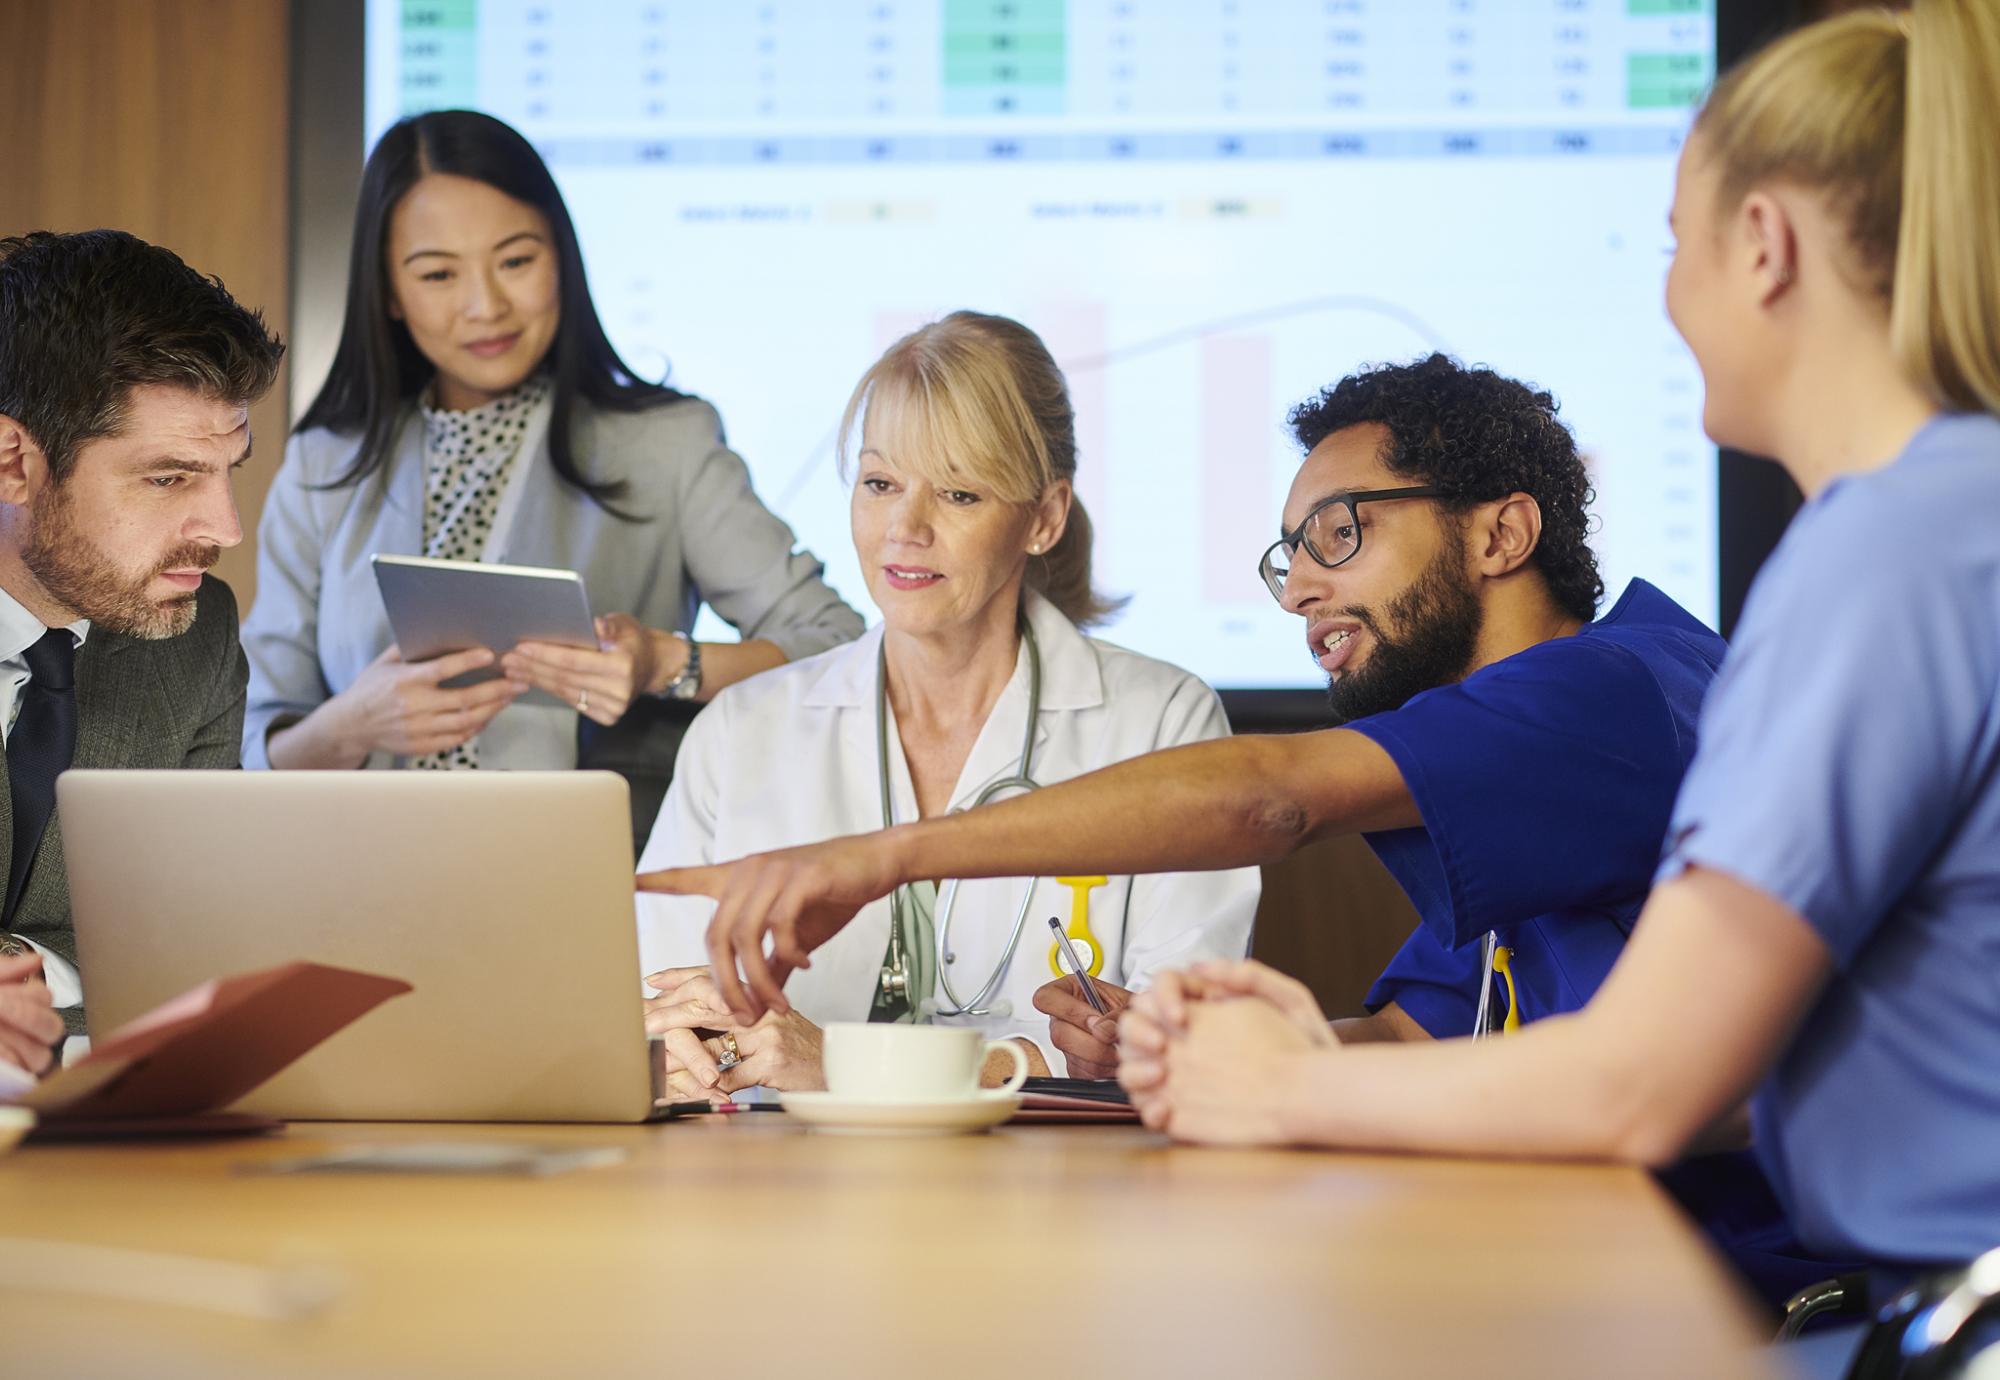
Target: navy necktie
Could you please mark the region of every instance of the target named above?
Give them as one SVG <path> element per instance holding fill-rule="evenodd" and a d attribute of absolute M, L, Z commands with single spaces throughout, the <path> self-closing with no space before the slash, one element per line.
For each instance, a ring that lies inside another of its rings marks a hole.
<path fill-rule="evenodd" d="M 75 746 L 77 718 L 74 690 L 75 646 L 68 628 L 51 628 L 24 652 L 31 678 L 21 690 L 19 712 L 4 747 L 11 792 L 12 850 L 2 923 L 11 926 L 39 844 L 55 808 L 55 778 L 71 764 Z"/>

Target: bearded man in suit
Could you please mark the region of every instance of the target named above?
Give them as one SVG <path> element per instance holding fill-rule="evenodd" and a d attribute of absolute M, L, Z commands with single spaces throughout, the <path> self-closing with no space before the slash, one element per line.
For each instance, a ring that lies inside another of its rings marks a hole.
<path fill-rule="evenodd" d="M 275 380 L 283 348 L 254 314 L 168 251 L 119 231 L 0 238 L 0 726 L 6 769 L 0 780 L 0 1060 L 35 1075 L 51 1066 L 59 1040 L 84 1030 L 82 976 L 78 972 L 54 782 L 66 768 L 213 768 L 238 766 L 247 674 L 232 593 L 205 571 L 243 536 L 232 491 L 234 472 L 250 454 L 248 408 Z"/>

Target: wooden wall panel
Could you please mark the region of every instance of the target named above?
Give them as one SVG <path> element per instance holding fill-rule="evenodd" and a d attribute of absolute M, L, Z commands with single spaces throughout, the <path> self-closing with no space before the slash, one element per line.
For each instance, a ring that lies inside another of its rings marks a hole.
<path fill-rule="evenodd" d="M 280 336 L 288 334 L 289 58 L 287 0 L 0 0 L 0 234 L 113 226 L 168 247 L 201 272 L 218 276 L 238 300 L 259 310 Z M 223 556 L 218 568 L 246 611 L 254 591 L 254 534 L 264 492 L 280 458 L 289 424 L 284 378 L 251 414 L 255 454 L 237 484 L 246 542 Z"/>
<path fill-rule="evenodd" d="M 1306 983 L 1330 1017 L 1362 1015 L 1364 993 L 1418 924 L 1414 907 L 1362 839 L 1351 835 L 1314 844 L 1263 870 L 1263 890 L 1252 947 L 1253 956 Z"/>

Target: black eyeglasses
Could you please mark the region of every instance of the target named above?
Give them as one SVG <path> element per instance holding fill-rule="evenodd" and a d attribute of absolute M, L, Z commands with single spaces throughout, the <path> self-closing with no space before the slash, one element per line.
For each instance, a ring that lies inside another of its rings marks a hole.
<path fill-rule="evenodd" d="M 1259 574 L 1275 598 L 1283 602 L 1285 584 L 1299 549 L 1324 568 L 1333 569 L 1352 559 L 1361 550 L 1361 527 L 1358 520 L 1357 505 L 1368 502 L 1442 496 L 1442 490 L 1432 485 L 1349 492 L 1334 496 L 1316 505 L 1293 531 L 1284 535 L 1265 552 L 1259 563 Z"/>

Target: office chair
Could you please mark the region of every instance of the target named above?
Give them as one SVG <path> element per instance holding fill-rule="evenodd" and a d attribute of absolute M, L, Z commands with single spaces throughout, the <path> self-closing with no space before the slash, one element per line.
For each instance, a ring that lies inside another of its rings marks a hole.
<path fill-rule="evenodd" d="M 1847 1372 L 1847 1380 L 1972 1380 L 2000 1373 L 2000 1248 L 1984 1253 L 1965 1268 L 1922 1277 L 1881 1309 Z"/>
<path fill-rule="evenodd" d="M 631 790 L 632 824 L 635 858 L 642 854 L 669 784 L 681 740 L 702 704 L 643 697 L 635 700 L 622 719 L 608 727 L 580 717 L 578 733 L 578 768 L 612 770 L 625 777 Z"/>
<path fill-rule="evenodd" d="M 1863 1318 L 1869 1315 L 1868 1276 L 1864 1270 L 1840 1275 L 1811 1285 L 1792 1296 L 1783 1306 L 1783 1318 L 1774 1340 L 1780 1343 L 1793 1341 L 1811 1321 L 1824 1318 Z"/>

